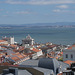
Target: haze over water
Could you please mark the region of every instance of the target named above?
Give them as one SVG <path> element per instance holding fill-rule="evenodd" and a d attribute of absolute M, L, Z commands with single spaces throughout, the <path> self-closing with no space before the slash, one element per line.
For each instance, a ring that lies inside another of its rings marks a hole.
<path fill-rule="evenodd" d="M 74 43 L 75 43 L 75 28 L 21 28 L 23 27 L 19 28 L 15 27 L 17 28 L 5 29 L 0 29 L 0 38 L 3 36 L 8 36 L 6 37 L 13 36 L 14 36 L 16 42 L 22 43 L 21 42 L 21 40 L 25 38 L 28 34 L 34 39 L 35 39 L 35 42 L 42 43 L 51 42 L 56 44 L 69 45 L 70 43 L 70 45 Z"/>

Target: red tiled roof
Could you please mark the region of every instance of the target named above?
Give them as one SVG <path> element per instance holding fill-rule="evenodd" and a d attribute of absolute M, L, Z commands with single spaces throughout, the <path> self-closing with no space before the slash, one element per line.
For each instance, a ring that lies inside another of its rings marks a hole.
<path fill-rule="evenodd" d="M 20 65 L 15 64 L 17 65 L 8 65 L 12 67 L 13 66 L 14 67 L 18 67 Z"/>
<path fill-rule="evenodd" d="M 2 54 L 0 54 L 0 57 L 2 57 Z"/>
<path fill-rule="evenodd" d="M 12 44 L 9 46 L 13 47 L 17 47 L 17 45 Z"/>
<path fill-rule="evenodd" d="M 22 51 L 20 50 L 25 50 L 23 49 L 25 48 L 20 46 L 19 50 Z"/>
<path fill-rule="evenodd" d="M 11 59 L 16 61 L 21 60 L 19 58 L 15 57 L 11 57 Z"/>
<path fill-rule="evenodd" d="M 19 59 L 23 59 L 25 57 L 23 55 L 18 52 L 14 54 L 12 52 L 12 55 L 16 55 Z"/>
<path fill-rule="evenodd" d="M 5 42 L 5 40 L 0 40 L 0 42 Z"/>
<path fill-rule="evenodd" d="M 0 44 L 0 46 L 8 46 L 8 44 Z"/>
<path fill-rule="evenodd" d="M 73 46 L 68 47 L 68 49 L 72 49 L 72 47 L 75 47 L 75 45 L 71 45 Z"/>
<path fill-rule="evenodd" d="M 25 58 L 21 55 L 19 54 L 15 56 L 19 57 L 21 59 Z"/>
<path fill-rule="evenodd" d="M 25 55 L 30 55 L 35 54 L 33 52 L 31 53 L 25 53 Z"/>
<path fill-rule="evenodd" d="M 1 57 L 6 54 L 0 54 L 0 58 Z"/>
<path fill-rule="evenodd" d="M 62 56 L 63 54 L 63 52 L 60 52 L 58 55 Z"/>
<path fill-rule="evenodd" d="M 25 57 L 28 55 L 22 54 L 21 55 Z"/>
<path fill-rule="evenodd" d="M 55 57 L 57 59 L 60 57 L 57 57 L 59 56 Z"/>
<path fill-rule="evenodd" d="M 63 62 L 68 64 L 71 65 L 71 63 L 75 63 L 75 61 L 67 60 L 68 61 L 65 61 Z"/>
<path fill-rule="evenodd" d="M 72 46 L 71 46 L 69 47 L 68 48 L 68 49 L 72 49 Z"/>
<path fill-rule="evenodd" d="M 42 51 L 35 48 L 31 49 L 35 52 L 37 52 Z"/>
<path fill-rule="evenodd" d="M 61 74 L 56 74 L 59 75 L 63 75 L 63 73 L 59 73 Z"/>
<path fill-rule="evenodd" d="M 50 54 L 54 54 L 56 53 L 52 51 L 51 53 L 50 51 Z"/>
<path fill-rule="evenodd" d="M 52 55 L 47 54 L 48 57 L 51 58 L 55 58 L 51 56 Z"/>
<path fill-rule="evenodd" d="M 63 55 L 63 52 L 59 53 Z"/>
<path fill-rule="evenodd" d="M 7 62 L 6 62 L 4 63 L 0 63 L 0 65 L 7 65 L 5 66 L 9 65 L 8 66 L 12 64 Z"/>
<path fill-rule="evenodd" d="M 18 52 L 16 53 L 14 54 L 21 54 Z"/>
<path fill-rule="evenodd" d="M 4 51 L 2 50 L 0 50 L 0 51 Z"/>
<path fill-rule="evenodd" d="M 10 55 L 5 56 L 8 57 L 10 57 Z"/>
<path fill-rule="evenodd" d="M 75 47 L 75 45 L 72 45 L 72 47 Z"/>

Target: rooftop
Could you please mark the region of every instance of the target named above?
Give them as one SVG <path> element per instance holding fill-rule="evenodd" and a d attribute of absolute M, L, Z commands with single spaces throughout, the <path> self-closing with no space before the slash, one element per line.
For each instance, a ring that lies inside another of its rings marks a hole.
<path fill-rule="evenodd" d="M 69 51 L 68 52 L 74 51 L 75 53 L 75 47 L 73 47 L 70 49 L 71 48 L 63 50 L 63 52 Z"/>
<path fill-rule="evenodd" d="M 75 45 L 71 45 L 73 46 L 68 47 L 68 49 L 72 49 L 72 47 L 75 47 Z"/>
<path fill-rule="evenodd" d="M 28 67 L 37 67 L 38 65 L 39 60 L 34 60 L 28 59 L 30 60 L 27 60 L 17 65 Z"/>
<path fill-rule="evenodd" d="M 32 68 L 22 67 L 10 66 L 0 66 L 0 75 L 3 71 L 3 69 L 8 69 L 10 67 L 14 67 L 19 69 L 21 73 L 23 69 L 24 72 L 22 72 L 24 73 L 26 71 L 26 73 L 30 74 L 27 72 L 29 72 L 33 75 L 43 75 L 43 73 L 37 70 Z M 22 73 L 20 74 L 23 75 Z M 26 74 L 25 73 L 25 75 L 26 75 Z M 24 70 L 25 70 L 25 71 L 24 71 Z"/>
<path fill-rule="evenodd" d="M 0 40 L 0 42 L 5 42 L 5 40 Z"/>
<path fill-rule="evenodd" d="M 35 48 L 31 49 L 35 52 L 37 52 L 42 51 Z"/>
<path fill-rule="evenodd" d="M 63 62 L 66 63 L 70 65 L 73 63 L 75 63 L 75 61 L 68 60 Z"/>

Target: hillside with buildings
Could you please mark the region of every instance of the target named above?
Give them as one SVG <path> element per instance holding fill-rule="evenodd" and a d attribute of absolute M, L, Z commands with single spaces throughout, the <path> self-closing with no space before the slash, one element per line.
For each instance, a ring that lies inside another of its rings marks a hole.
<path fill-rule="evenodd" d="M 35 75 L 34 73 L 35 70 L 38 71 L 39 75 L 50 75 L 48 74 L 52 75 L 50 74 L 57 75 L 66 75 L 67 73 L 73 75 L 74 75 L 74 73 L 75 67 L 74 69 L 75 64 L 75 60 L 74 56 L 75 58 L 74 52 L 75 54 L 75 45 L 69 46 L 63 45 L 59 45 L 48 42 L 43 44 L 44 43 L 35 43 L 35 40 L 29 35 L 27 36 L 26 37 L 26 38 L 22 40 L 22 44 L 15 43 L 14 39 L 16 38 L 12 37 L 2 37 L 2 39 L 0 41 L 0 67 L 2 67 L 3 68 L 0 73 L 1 73 L 1 75 L 5 74 L 4 73 L 11 74 L 9 73 L 13 74 L 16 73 L 16 75 L 22 75 L 18 72 L 21 71 L 23 73 L 29 73 L 29 75 Z M 5 68 L 6 68 L 7 68 L 8 69 L 6 71 Z M 15 70 L 12 72 L 10 71 Z M 8 68 L 7 67 L 5 66 L 8 66 Z M 2 72 L 3 69 L 3 73 Z M 4 65 L 4 68 L 3 67 Z M 10 68 L 11 67 L 13 68 Z M 33 70 L 34 68 L 34 71 Z"/>

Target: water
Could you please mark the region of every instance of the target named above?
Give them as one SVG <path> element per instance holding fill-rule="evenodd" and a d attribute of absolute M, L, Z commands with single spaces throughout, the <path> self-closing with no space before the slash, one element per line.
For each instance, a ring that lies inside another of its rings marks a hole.
<path fill-rule="evenodd" d="M 21 42 L 21 40 L 27 36 L 29 33 L 31 37 L 35 39 L 35 42 L 42 43 L 51 42 L 57 44 L 67 45 L 71 45 L 71 44 L 75 43 L 75 28 L 26 28 L 20 27 L 22 28 L 18 27 L 14 27 L 16 28 L 8 29 L 0 29 L 0 40 L 2 36 L 8 36 L 6 37 L 13 36 L 15 37 L 15 41 L 19 42 L 20 44 Z"/>

